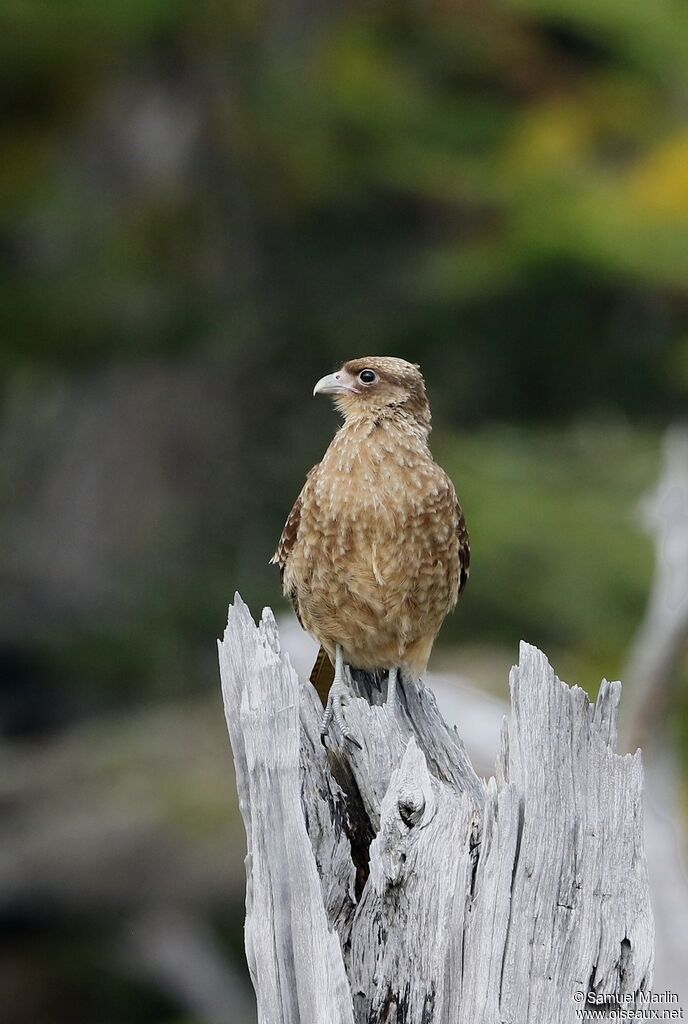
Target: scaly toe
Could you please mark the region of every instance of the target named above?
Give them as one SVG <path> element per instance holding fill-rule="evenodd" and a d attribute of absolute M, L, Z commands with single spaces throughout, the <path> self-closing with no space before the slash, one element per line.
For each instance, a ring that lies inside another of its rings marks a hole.
<path fill-rule="evenodd" d="M 328 698 L 327 706 L 321 724 L 321 737 L 327 736 L 333 718 L 344 739 L 349 741 L 360 749 L 362 749 L 361 745 L 351 732 L 345 720 L 344 709 L 350 703 L 351 695 L 347 685 L 336 681 L 331 688 Z"/>

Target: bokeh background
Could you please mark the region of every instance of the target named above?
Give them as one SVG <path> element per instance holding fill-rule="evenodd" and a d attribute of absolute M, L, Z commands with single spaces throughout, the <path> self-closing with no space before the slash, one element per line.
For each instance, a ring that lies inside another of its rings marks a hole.
<path fill-rule="evenodd" d="M 254 1011 L 242 950 L 244 841 L 218 693 L 215 644 L 236 588 L 257 612 L 267 602 L 287 613 L 269 557 L 303 477 L 327 444 L 337 420 L 327 401 L 311 401 L 313 382 L 349 356 L 392 353 L 422 363 L 434 411 L 433 448 L 458 485 L 472 533 L 473 577 L 459 611 L 445 626 L 433 663 L 502 698 L 520 637 L 544 648 L 561 676 L 596 693 L 600 678 L 622 674 L 648 602 L 655 558 L 638 504 L 661 474 L 662 436 L 684 413 L 688 391 L 688 9 L 677 0 L 459 0 L 431 3 L 212 0 L 5 0 L 0 11 L 0 73 L 3 107 L 0 213 L 2 333 L 0 337 L 0 742 L 0 1003 L 5 1024 L 249 1023 Z M 672 757 L 672 826 L 680 837 L 688 759 L 688 684 L 680 649 L 664 679 L 662 713 L 652 732 Z"/>

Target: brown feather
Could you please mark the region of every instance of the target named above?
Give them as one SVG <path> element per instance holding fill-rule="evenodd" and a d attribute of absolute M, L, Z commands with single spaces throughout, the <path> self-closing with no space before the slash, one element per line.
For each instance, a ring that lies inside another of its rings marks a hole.
<path fill-rule="evenodd" d="M 457 535 L 459 543 L 458 558 L 459 556 L 459 574 L 458 595 L 462 593 L 468 581 L 470 570 L 470 548 L 469 537 L 465 519 L 460 503 L 457 500 L 456 507 L 456 511 L 458 519 L 457 524 Z"/>
<path fill-rule="evenodd" d="M 302 626 L 322 644 L 311 678 L 324 703 L 333 677 L 332 667 L 336 645 L 341 645 L 347 664 L 371 671 L 404 665 L 415 674 L 422 674 L 443 619 L 454 607 L 468 580 L 470 553 L 466 523 L 452 483 L 433 459 L 428 446 L 430 415 L 423 380 L 416 366 L 390 357 L 367 357 L 347 362 L 339 373 L 353 382 L 364 367 L 372 367 L 379 379 L 367 392 L 357 388 L 336 396 L 336 403 L 346 418 L 319 464 L 312 469 L 288 519 L 273 559 L 280 567 L 284 592 L 291 600 Z"/>
<path fill-rule="evenodd" d="M 324 706 L 326 706 L 330 689 L 334 679 L 334 667 L 325 649 L 321 646 L 312 670 L 310 677 L 310 682 L 315 688 Z"/>
<path fill-rule="evenodd" d="M 280 572 L 280 581 L 284 584 L 285 569 L 291 551 L 297 540 L 301 517 L 302 493 L 297 498 L 288 517 L 277 545 L 277 549 L 270 560 L 270 564 L 277 564 Z M 304 627 L 299 607 L 297 587 L 285 588 L 283 587 L 285 595 L 289 597 L 298 621 L 302 628 Z M 310 476 L 313 471 L 312 469 L 306 477 Z"/>

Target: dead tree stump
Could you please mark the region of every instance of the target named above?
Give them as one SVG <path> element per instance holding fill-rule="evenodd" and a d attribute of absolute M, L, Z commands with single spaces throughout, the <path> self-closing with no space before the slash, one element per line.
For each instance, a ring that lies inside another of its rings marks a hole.
<path fill-rule="evenodd" d="M 262 1024 L 546 1024 L 577 1020 L 589 993 L 627 1002 L 650 988 L 653 964 L 653 929 L 642 828 L 642 769 L 640 752 L 623 756 L 614 753 L 621 684 L 603 682 L 595 705 L 580 688 L 561 683 L 541 651 L 524 643 L 510 677 L 511 721 L 505 723 L 494 776 L 486 783 L 475 774 L 458 733 L 443 722 L 432 694 L 420 680 L 400 679 L 398 707 L 393 714 L 382 702 L 385 689 L 374 676 L 354 672 L 347 718 L 363 749 L 344 743 L 336 732 L 320 743 L 321 702 L 309 683 L 300 683 L 280 645 L 273 614 L 266 609 L 258 627 L 237 595 L 219 649 L 223 695 L 247 840 L 246 951 Z"/>

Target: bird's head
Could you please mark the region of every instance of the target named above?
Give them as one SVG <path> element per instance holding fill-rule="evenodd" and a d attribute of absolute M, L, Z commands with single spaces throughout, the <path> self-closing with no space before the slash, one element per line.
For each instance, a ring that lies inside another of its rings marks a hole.
<path fill-rule="evenodd" d="M 428 432 L 430 428 L 430 412 L 423 377 L 418 366 L 400 358 L 384 356 L 367 356 L 346 361 L 339 370 L 320 379 L 315 386 L 313 394 L 326 394 L 334 396 L 335 403 L 347 420 L 362 417 L 380 420 L 396 413 L 409 416 Z"/>

